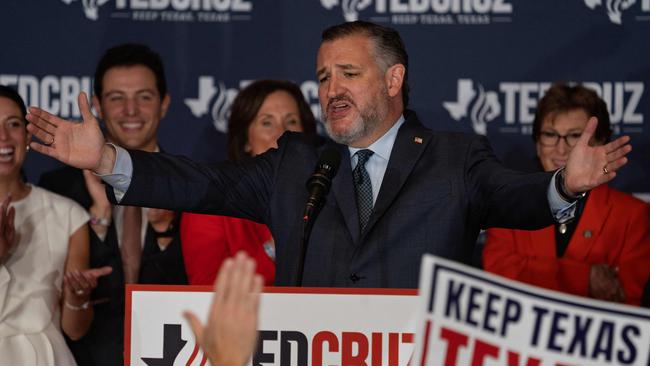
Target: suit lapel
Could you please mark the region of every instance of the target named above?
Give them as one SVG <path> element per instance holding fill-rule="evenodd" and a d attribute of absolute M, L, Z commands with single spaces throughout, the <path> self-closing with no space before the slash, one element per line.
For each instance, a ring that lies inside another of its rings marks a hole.
<path fill-rule="evenodd" d="M 571 257 L 580 260 L 587 258 L 593 245 L 597 240 L 602 231 L 603 225 L 608 218 L 611 209 L 611 205 L 608 200 L 608 188 L 605 184 L 596 188 L 590 193 L 580 219 L 567 250 L 571 252 Z"/>
<path fill-rule="evenodd" d="M 351 161 L 349 151 L 347 147 L 338 143 L 337 146 L 341 154 L 341 163 L 338 172 L 332 183 L 332 189 L 334 196 L 343 216 L 346 225 L 353 239 L 353 243 L 357 243 L 359 238 L 359 222 L 354 187 L 352 177 Z"/>
<path fill-rule="evenodd" d="M 400 128 L 393 146 L 389 162 L 385 173 L 382 182 L 378 196 L 364 234 L 370 231 L 372 228 L 382 216 L 400 192 L 402 187 L 418 161 L 433 137 L 432 132 L 421 125 L 414 113 L 412 113 Z"/>

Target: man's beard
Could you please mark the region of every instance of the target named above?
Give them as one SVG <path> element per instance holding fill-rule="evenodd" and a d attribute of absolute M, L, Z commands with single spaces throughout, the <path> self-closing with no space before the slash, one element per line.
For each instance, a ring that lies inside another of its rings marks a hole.
<path fill-rule="evenodd" d="M 355 120 L 349 125 L 347 129 L 340 131 L 334 131 L 332 127 L 332 123 L 328 121 L 327 110 L 327 105 L 322 111 L 325 128 L 327 133 L 335 142 L 349 146 L 372 133 L 386 117 L 388 108 L 388 101 L 380 96 L 388 94 L 383 90 L 372 98 L 371 103 L 362 109 L 358 108 L 350 99 L 344 96 L 335 97 L 329 100 L 328 104 L 338 100 L 346 100 L 352 106 L 358 109 L 359 114 Z"/>

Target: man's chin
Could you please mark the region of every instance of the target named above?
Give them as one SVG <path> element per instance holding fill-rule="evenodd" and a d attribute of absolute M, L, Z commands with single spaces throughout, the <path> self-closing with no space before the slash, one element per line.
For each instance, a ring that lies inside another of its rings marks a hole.
<path fill-rule="evenodd" d="M 351 129 L 345 129 L 331 130 L 326 128 L 329 137 L 336 142 L 341 144 L 350 146 L 361 137 L 359 131 L 354 131 Z"/>

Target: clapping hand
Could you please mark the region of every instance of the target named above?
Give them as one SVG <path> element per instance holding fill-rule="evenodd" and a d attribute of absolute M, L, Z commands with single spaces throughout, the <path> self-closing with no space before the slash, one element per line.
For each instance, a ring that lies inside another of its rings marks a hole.
<path fill-rule="evenodd" d="M 109 266 L 104 266 L 104 267 L 81 270 L 75 270 L 65 273 L 63 280 L 63 285 L 66 299 L 77 299 L 76 303 L 82 303 L 87 299 L 93 289 L 97 287 L 97 282 L 99 277 L 107 275 L 112 272 L 112 268 Z"/>
<path fill-rule="evenodd" d="M 85 185 L 91 197 L 93 205 L 97 205 L 102 207 L 109 206 L 110 210 L 110 203 L 106 195 L 105 187 L 100 178 L 92 173 L 90 170 L 84 169 L 83 172 L 84 177 Z"/>
<path fill-rule="evenodd" d="M 605 264 L 601 264 L 599 265 L 593 265 L 590 271 L 589 292 L 589 296 L 596 299 L 615 302 L 623 302 L 625 299 L 625 293 L 619 280 L 617 270 Z"/>

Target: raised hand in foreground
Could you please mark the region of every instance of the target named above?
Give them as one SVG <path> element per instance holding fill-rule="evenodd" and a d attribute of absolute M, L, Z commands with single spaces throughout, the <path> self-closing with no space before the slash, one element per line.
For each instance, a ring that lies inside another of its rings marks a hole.
<path fill-rule="evenodd" d="M 574 148 L 572 149 L 567 161 L 565 175 L 565 188 L 567 193 L 574 196 L 580 193 L 585 192 L 611 180 L 616 176 L 616 172 L 629 161 L 625 157 L 632 149 L 628 136 L 623 136 L 609 143 L 602 145 L 591 146 L 589 143 L 597 127 L 597 118 L 591 117 L 588 122 L 586 127 Z"/>
<path fill-rule="evenodd" d="M 115 159 L 115 150 L 106 144 L 97 119 L 92 115 L 86 94 L 82 91 L 78 97 L 78 103 L 83 119 L 82 123 L 62 119 L 49 113 L 38 107 L 30 107 L 26 118 L 30 122 L 27 126 L 28 131 L 38 138 L 42 143 L 32 141 L 29 146 L 36 151 L 52 157 L 68 165 L 82 169 L 89 169 L 101 174 L 107 174 L 111 172 Z"/>
<path fill-rule="evenodd" d="M 190 312 L 185 312 L 184 316 L 190 325 L 198 343 L 213 366 L 243 366 L 249 360 L 256 344 L 259 301 L 263 280 L 261 276 L 255 273 L 255 261 L 241 251 L 233 258 L 228 258 L 222 265 L 214 285 L 215 293 L 209 311 L 207 324 L 203 326 L 196 316 Z"/>

